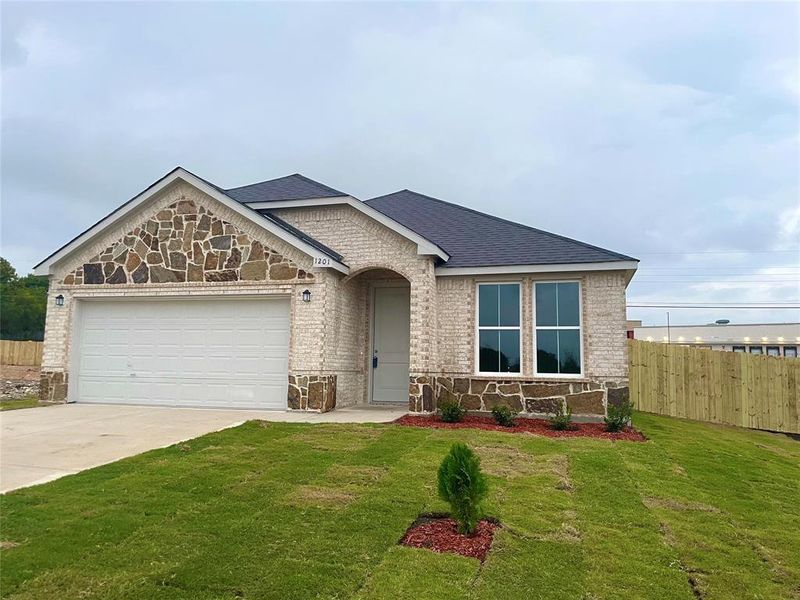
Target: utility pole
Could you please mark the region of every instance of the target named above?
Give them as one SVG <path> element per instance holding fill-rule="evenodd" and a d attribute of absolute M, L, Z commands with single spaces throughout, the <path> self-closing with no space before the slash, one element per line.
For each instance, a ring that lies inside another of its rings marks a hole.
<path fill-rule="evenodd" d="M 667 326 L 668 340 L 668 344 L 671 344 L 670 324 L 670 320 L 669 311 L 666 312 Z"/>

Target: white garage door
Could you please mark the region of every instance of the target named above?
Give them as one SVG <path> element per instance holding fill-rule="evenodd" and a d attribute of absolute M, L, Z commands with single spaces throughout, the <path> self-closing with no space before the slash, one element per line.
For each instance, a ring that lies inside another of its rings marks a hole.
<path fill-rule="evenodd" d="M 75 354 L 77 362 L 73 367 L 75 387 L 70 393 L 78 402 L 139 404 L 182 406 L 284 409 L 287 405 L 289 322 L 289 299 L 192 299 L 81 301 L 79 305 Z"/>

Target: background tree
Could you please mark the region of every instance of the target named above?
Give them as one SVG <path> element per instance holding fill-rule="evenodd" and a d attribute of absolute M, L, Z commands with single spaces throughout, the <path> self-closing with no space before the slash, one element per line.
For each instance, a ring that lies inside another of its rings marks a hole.
<path fill-rule="evenodd" d="M 0 256 L 0 338 L 4 339 L 27 340 L 43 341 L 45 317 L 47 300 L 48 281 L 46 277 L 41 277 L 30 274 L 20 279 L 13 266 L 5 259 Z"/>

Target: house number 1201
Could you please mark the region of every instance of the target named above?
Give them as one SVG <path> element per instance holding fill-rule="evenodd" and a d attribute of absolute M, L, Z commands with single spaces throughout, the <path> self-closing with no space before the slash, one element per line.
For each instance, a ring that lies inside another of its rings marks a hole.
<path fill-rule="evenodd" d="M 313 262 L 314 267 L 326 267 L 331 265 L 331 259 L 327 257 L 314 257 Z"/>

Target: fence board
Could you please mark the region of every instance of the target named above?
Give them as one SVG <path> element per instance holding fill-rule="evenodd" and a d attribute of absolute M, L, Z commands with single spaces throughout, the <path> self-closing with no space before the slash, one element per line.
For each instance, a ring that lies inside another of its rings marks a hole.
<path fill-rule="evenodd" d="M 0 340 L 0 364 L 10 365 L 31 366 L 40 366 L 42 361 L 42 352 L 43 342 L 28 341 Z"/>
<path fill-rule="evenodd" d="M 646 412 L 767 430 L 800 434 L 800 359 L 752 355 L 633 340 L 629 340 L 630 382 L 631 399 L 637 409 Z"/>

